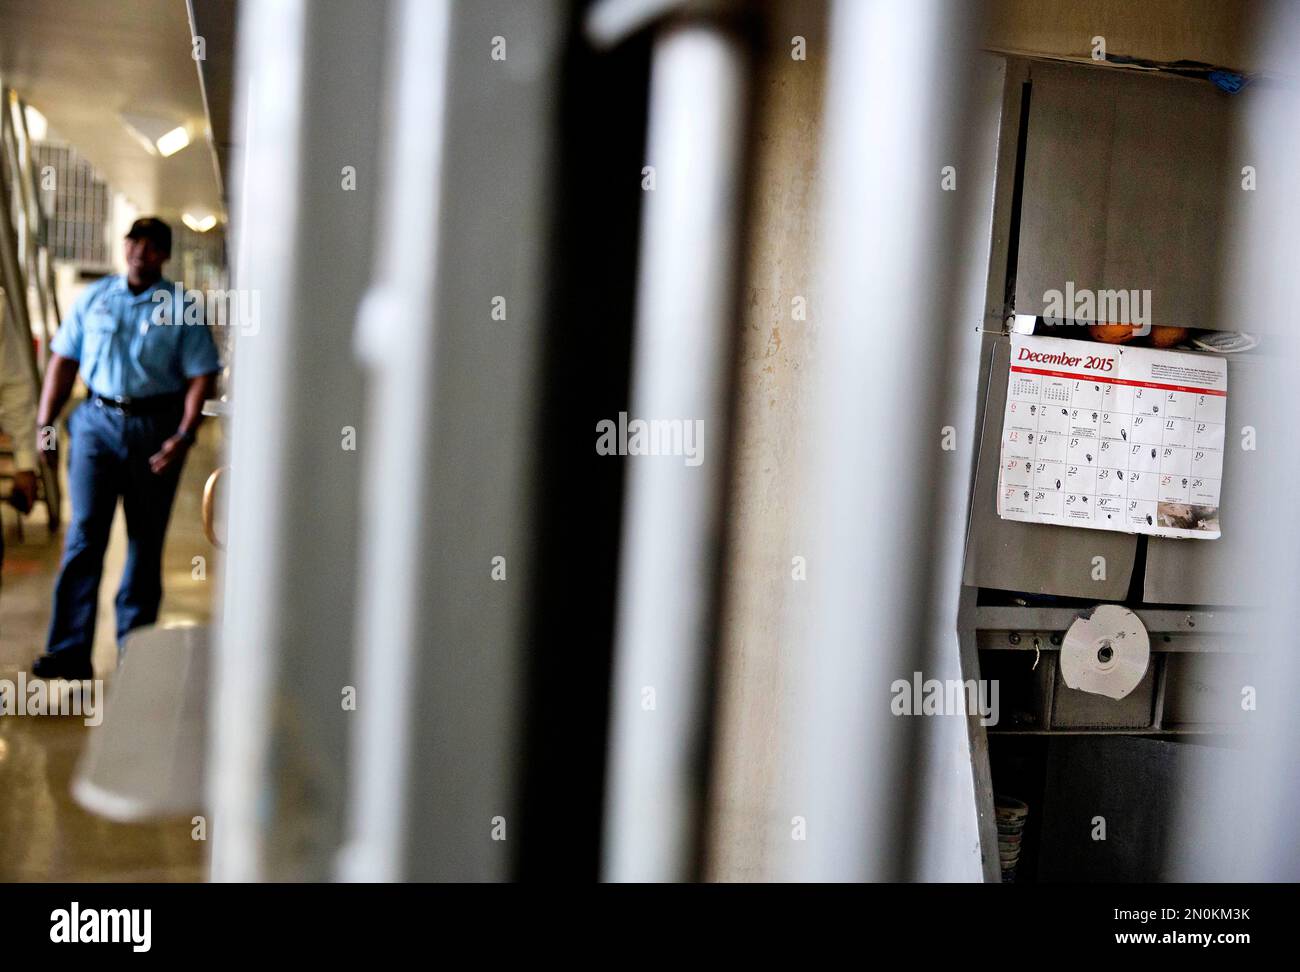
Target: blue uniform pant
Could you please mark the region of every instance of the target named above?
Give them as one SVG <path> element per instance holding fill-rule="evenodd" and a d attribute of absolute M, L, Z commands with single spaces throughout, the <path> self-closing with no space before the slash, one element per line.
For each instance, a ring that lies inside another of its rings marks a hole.
<path fill-rule="evenodd" d="M 177 396 L 175 403 L 149 415 L 127 415 L 94 399 L 77 407 L 69 419 L 68 480 L 72 509 L 59 576 L 56 583 L 47 652 L 89 662 L 93 644 L 104 555 L 119 497 L 123 500 L 129 550 L 116 600 L 117 637 L 119 645 L 129 631 L 155 622 L 162 594 L 162 553 L 165 532 L 183 463 L 177 461 L 160 476 L 149 470 L 149 459 L 177 429 L 183 415 L 183 396 Z"/>

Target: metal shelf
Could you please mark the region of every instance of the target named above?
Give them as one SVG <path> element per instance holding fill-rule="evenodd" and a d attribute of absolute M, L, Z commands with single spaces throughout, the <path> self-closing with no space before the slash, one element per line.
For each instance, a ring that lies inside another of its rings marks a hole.
<path fill-rule="evenodd" d="M 1008 736 L 1106 735 L 1141 736 L 1238 735 L 1244 735 L 1248 730 L 1243 726 L 1220 725 L 1201 726 L 1158 729 L 1143 727 L 1138 728 L 1116 727 L 1077 727 L 1054 729 L 987 729 L 988 735 Z"/>
<path fill-rule="evenodd" d="M 1262 632 L 1262 612 L 1239 608 L 1178 610 L 1165 608 L 1138 608 L 1133 610 L 1151 634 L 1246 635 Z M 1064 632 L 1080 614 L 1092 607 L 994 606 L 977 606 L 975 613 L 975 627 L 977 631 L 1037 631 Z"/>

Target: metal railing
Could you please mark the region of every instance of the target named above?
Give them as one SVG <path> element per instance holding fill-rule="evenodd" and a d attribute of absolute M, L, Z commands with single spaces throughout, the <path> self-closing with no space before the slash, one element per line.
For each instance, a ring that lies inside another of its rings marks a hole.
<path fill-rule="evenodd" d="M 41 378 L 53 330 L 57 329 L 59 312 L 45 225 L 46 215 L 41 205 L 32 141 L 27 130 L 25 105 L 13 90 L 0 84 L 0 280 L 3 284 L 7 326 L 11 328 L 10 348 L 24 357 L 25 368 L 31 379 L 34 399 L 39 397 Z M 60 490 L 58 472 L 41 463 L 42 497 L 46 504 L 51 528 L 56 528 L 60 520 Z M 37 310 L 35 320 L 32 315 L 33 295 Z"/>

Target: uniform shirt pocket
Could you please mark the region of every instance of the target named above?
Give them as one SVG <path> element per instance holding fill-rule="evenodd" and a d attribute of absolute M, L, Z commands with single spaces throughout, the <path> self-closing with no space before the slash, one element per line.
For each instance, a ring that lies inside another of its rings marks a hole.
<path fill-rule="evenodd" d="M 111 344 L 117 328 L 117 322 L 113 314 L 107 309 L 93 308 L 85 315 L 82 354 L 82 361 L 88 363 L 97 361 L 106 351 Z"/>
<path fill-rule="evenodd" d="M 133 361 L 143 375 L 153 380 L 165 380 L 176 368 L 177 347 L 180 329 L 183 325 L 156 323 L 149 313 L 141 313 L 134 324 L 135 332 L 132 336 Z"/>

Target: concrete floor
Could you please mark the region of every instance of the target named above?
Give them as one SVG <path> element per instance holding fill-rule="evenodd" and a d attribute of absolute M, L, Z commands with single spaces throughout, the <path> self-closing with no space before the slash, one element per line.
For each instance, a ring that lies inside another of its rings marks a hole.
<path fill-rule="evenodd" d="M 83 810 L 70 796 L 70 782 L 89 729 L 77 716 L 4 716 L 0 718 L 0 881 L 138 882 L 199 881 L 206 879 L 206 843 L 192 839 L 190 817 L 133 825 L 115 824 Z M 63 534 L 50 535 L 43 506 L 23 521 L 24 539 L 18 540 L 16 512 L 5 503 L 2 515 L 6 546 L 0 601 L 0 679 L 14 680 L 43 649 L 53 584 L 62 548 Z M 220 428 L 209 420 L 187 460 L 170 523 L 164 557 L 164 597 L 158 623 L 209 622 L 215 569 L 213 550 L 202 533 L 199 514 L 203 483 L 217 462 Z M 125 554 L 125 522 L 119 511 L 107 553 L 93 657 L 96 673 L 110 695 L 116 661 L 113 604 Z M 206 579 L 194 579 L 193 557 L 206 559 Z"/>

